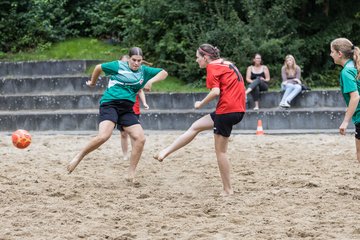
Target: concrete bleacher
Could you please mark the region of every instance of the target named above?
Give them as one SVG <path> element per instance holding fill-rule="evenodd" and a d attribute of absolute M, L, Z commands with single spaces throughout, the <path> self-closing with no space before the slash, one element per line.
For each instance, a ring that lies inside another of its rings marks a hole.
<path fill-rule="evenodd" d="M 32 131 L 86 131 L 98 129 L 98 114 L 99 100 L 107 84 L 106 78 L 99 80 L 96 88 L 90 88 L 84 84 L 90 78 L 84 74 L 85 69 L 97 61 L 51 61 L 44 62 L 0 63 L 0 121 L 1 131 L 12 131 L 20 128 Z M 303 92 L 294 100 L 290 109 L 282 109 L 278 107 L 282 92 L 266 92 L 261 94 L 260 111 L 254 111 L 251 96 L 249 96 L 248 110 L 242 122 L 234 128 L 240 130 L 255 130 L 257 126 L 257 120 L 262 119 L 264 130 L 274 130 L 337 129 L 343 120 L 345 109 L 345 104 L 339 91 L 315 91 Z M 144 128 L 151 130 L 183 130 L 188 128 L 193 121 L 210 112 L 215 108 L 215 101 L 200 110 L 194 110 L 193 105 L 196 100 L 201 100 L 208 93 L 146 93 L 149 110 L 142 110 L 141 121 Z"/>
<path fill-rule="evenodd" d="M 76 75 L 80 75 L 84 73 L 88 67 L 95 64 L 99 62 L 95 60 L 69 60 L 61 61 L 55 60 L 53 61 L 37 61 L 15 62 L 0 62 L 0 77 L 5 76 L 18 76 L 22 77 L 27 76 L 53 76 Z"/>

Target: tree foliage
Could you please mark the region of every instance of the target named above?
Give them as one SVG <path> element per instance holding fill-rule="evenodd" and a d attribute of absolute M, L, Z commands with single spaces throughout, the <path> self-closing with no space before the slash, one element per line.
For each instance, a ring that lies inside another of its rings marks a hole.
<path fill-rule="evenodd" d="M 136 45 L 143 48 L 147 59 L 165 68 L 173 74 L 189 82 L 196 84 L 203 74 L 195 62 L 195 51 L 200 44 L 206 42 L 217 46 L 221 51 L 221 55 L 236 63 L 243 73 L 252 60 L 255 53 L 259 53 L 263 56 L 264 62 L 269 68 L 274 84 L 279 84 L 280 69 L 287 54 L 292 54 L 302 68 L 305 81 L 312 86 L 337 86 L 336 70 L 329 55 L 329 44 L 333 38 L 346 37 L 360 45 L 360 2 L 351 0 L 336 1 L 322 0 L 189 0 L 174 1 L 166 0 L 55 0 L 30 0 L 24 1 L 16 0 L 0 1 L 0 52 L 16 52 L 34 48 L 45 47 L 52 43 L 71 37 L 85 36 L 103 39 L 111 39 L 114 43 L 129 47 Z"/>

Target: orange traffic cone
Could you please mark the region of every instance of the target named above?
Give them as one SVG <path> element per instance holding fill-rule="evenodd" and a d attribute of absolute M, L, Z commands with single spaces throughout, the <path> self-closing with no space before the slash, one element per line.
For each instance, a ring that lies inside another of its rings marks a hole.
<path fill-rule="evenodd" d="M 256 135 L 264 135 L 264 133 L 262 125 L 262 120 L 259 119 L 258 122 L 257 126 Z"/>

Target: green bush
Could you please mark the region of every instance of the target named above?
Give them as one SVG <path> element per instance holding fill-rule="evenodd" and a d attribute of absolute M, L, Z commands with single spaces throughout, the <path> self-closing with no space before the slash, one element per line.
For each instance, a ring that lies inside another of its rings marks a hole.
<path fill-rule="evenodd" d="M 199 69 L 195 59 L 195 51 L 199 45 L 206 42 L 217 46 L 221 51 L 221 55 L 236 63 L 240 70 L 244 74 L 255 53 L 259 52 L 263 57 L 264 63 L 269 67 L 274 86 L 279 84 L 281 66 L 286 54 L 293 54 L 302 69 L 303 79 L 312 86 L 322 85 L 333 86 L 337 81 L 325 80 L 334 75 L 334 65 L 329 55 L 329 43 L 336 37 L 347 37 L 356 44 L 360 44 L 360 1 L 346 0 L 341 1 L 307 0 L 195 0 L 172 1 L 168 0 L 76 0 L 11 0 L 0 1 L 0 51 L 7 53 L 24 52 L 30 49 L 45 51 L 56 42 L 71 38 L 86 37 L 94 37 L 106 40 L 125 49 L 136 45 L 143 48 L 146 59 L 167 69 L 171 74 L 179 77 L 189 83 L 197 83 L 204 75 L 204 70 Z"/>

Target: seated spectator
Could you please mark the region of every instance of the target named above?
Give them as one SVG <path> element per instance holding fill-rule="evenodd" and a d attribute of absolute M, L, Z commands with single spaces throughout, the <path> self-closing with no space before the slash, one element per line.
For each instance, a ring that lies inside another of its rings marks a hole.
<path fill-rule="evenodd" d="M 300 79 L 301 75 L 301 71 L 300 67 L 296 64 L 295 58 L 291 55 L 287 55 L 285 59 L 284 65 L 281 70 L 282 81 L 281 88 L 284 92 L 285 91 L 280 103 L 279 106 L 284 108 L 288 108 L 291 106 L 290 104 L 293 99 L 302 91 L 301 81 Z"/>
<path fill-rule="evenodd" d="M 258 110 L 259 109 L 259 105 L 260 91 L 267 91 L 268 89 L 268 83 L 270 80 L 270 75 L 269 70 L 266 65 L 262 65 L 262 60 L 261 55 L 257 53 L 254 57 L 253 61 L 253 65 L 249 66 L 247 69 L 246 76 L 246 80 L 249 84 L 246 91 L 246 94 L 251 93 L 252 97 L 254 101 L 254 110 Z"/>

